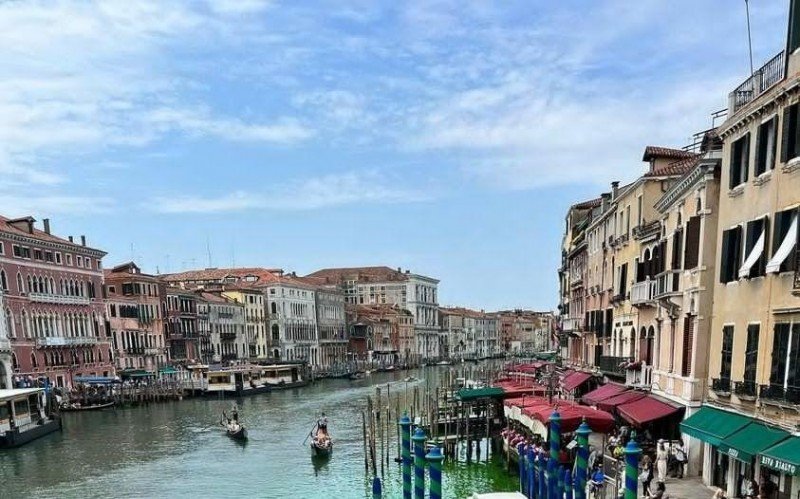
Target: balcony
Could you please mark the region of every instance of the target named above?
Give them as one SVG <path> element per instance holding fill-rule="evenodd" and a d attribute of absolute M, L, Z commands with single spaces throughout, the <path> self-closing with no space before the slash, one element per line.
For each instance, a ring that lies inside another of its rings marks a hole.
<path fill-rule="evenodd" d="M 219 332 L 221 340 L 235 340 L 236 338 L 236 332 L 233 332 L 228 331 L 224 332 Z"/>
<path fill-rule="evenodd" d="M 626 377 L 626 385 L 635 388 L 649 388 L 652 384 L 652 376 L 653 366 L 648 365 L 642 361 L 641 365 L 633 367 L 627 367 L 625 371 Z"/>
<path fill-rule="evenodd" d="M 145 348 L 144 350 L 144 354 L 147 355 L 158 355 L 164 353 L 162 348 Z"/>
<path fill-rule="evenodd" d="M 754 381 L 740 381 L 734 383 L 733 393 L 740 399 L 745 400 L 751 401 L 755 399 L 758 393 L 758 387 Z"/>
<path fill-rule="evenodd" d="M 144 348 L 142 347 L 131 347 L 129 348 L 125 348 L 124 350 L 126 354 L 131 355 L 140 355 L 144 354 Z"/>
<path fill-rule="evenodd" d="M 728 107 L 732 114 L 736 112 L 754 100 L 774 85 L 784 79 L 784 51 L 781 51 L 742 83 L 733 91 L 729 95 L 729 105 Z"/>
<path fill-rule="evenodd" d="M 563 332 L 578 332 L 583 330 L 583 317 L 567 317 L 562 320 L 562 328 Z"/>
<path fill-rule="evenodd" d="M 712 381 L 712 389 L 718 396 L 722 396 L 726 397 L 731 395 L 731 382 L 730 378 L 713 378 Z"/>
<path fill-rule="evenodd" d="M 653 303 L 656 292 L 657 281 L 648 278 L 643 281 L 635 283 L 631 288 L 630 300 L 633 305 L 649 305 Z"/>
<path fill-rule="evenodd" d="M 800 387 L 778 385 L 774 385 L 761 385 L 760 390 L 760 397 L 763 402 L 768 403 L 770 402 L 780 404 L 800 404 Z"/>
<path fill-rule="evenodd" d="M 627 376 L 626 371 L 627 371 L 626 366 L 632 362 L 632 357 L 627 357 L 605 356 L 601 356 L 596 359 L 596 367 L 601 371 L 607 374 L 611 374 L 621 376 Z"/>
<path fill-rule="evenodd" d="M 42 293 L 29 293 L 28 296 L 31 301 L 42 303 L 68 305 L 88 305 L 91 303 L 91 299 L 87 297 L 73 296 L 62 295 Z"/>
<path fill-rule="evenodd" d="M 13 350 L 12 349 L 11 345 L 9 340 L 5 338 L 0 338 L 0 352 L 9 351 Z"/>
<path fill-rule="evenodd" d="M 680 293 L 681 275 L 681 270 L 668 270 L 663 272 L 656 277 L 656 288 L 654 298 L 658 299 L 667 296 Z"/>
<path fill-rule="evenodd" d="M 661 233 L 661 222 L 657 220 L 637 226 L 632 229 L 633 238 L 638 241 L 647 241 L 655 239 L 659 237 Z"/>
<path fill-rule="evenodd" d="M 227 353 L 229 354 L 224 354 L 220 357 L 222 362 L 226 362 L 233 361 L 237 359 L 237 355 L 234 353 Z"/>
<path fill-rule="evenodd" d="M 86 337 L 52 337 L 36 338 L 36 343 L 37 347 L 51 347 L 74 346 L 84 346 L 97 344 L 98 341 L 96 337 L 92 336 Z"/>

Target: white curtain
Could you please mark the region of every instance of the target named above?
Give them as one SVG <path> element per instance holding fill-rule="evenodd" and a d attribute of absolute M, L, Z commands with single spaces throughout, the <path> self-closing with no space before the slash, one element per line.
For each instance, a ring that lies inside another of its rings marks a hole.
<path fill-rule="evenodd" d="M 795 214 L 792 219 L 789 229 L 787 233 L 773 257 L 768 263 L 765 270 L 770 273 L 774 273 L 779 272 L 781 266 L 797 242 L 798 218 L 798 214 Z"/>
<path fill-rule="evenodd" d="M 762 231 L 756 243 L 740 268 L 738 274 L 740 278 L 748 277 L 752 267 L 761 256 L 763 254 L 765 243 L 765 230 Z"/>

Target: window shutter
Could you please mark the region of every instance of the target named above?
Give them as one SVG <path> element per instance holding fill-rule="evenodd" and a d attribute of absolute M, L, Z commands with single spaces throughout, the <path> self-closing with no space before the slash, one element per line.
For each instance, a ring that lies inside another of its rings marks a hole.
<path fill-rule="evenodd" d="M 771 164 L 767 167 L 774 170 L 777 156 L 778 134 L 778 120 L 777 115 L 771 120 L 773 122 L 772 129 L 772 133 L 774 137 L 772 145 L 772 157 Z"/>
<path fill-rule="evenodd" d="M 792 347 L 791 351 L 787 385 L 793 387 L 797 388 L 800 383 L 800 356 L 800 323 L 794 323 L 792 326 Z"/>
<path fill-rule="evenodd" d="M 738 226 L 733 229 L 731 245 L 731 259 L 732 267 L 730 270 L 731 274 L 730 275 L 731 280 L 737 280 L 736 273 L 742 264 L 742 257 L 743 231 L 742 226 Z"/>
<path fill-rule="evenodd" d="M 693 335 L 694 317 L 690 315 L 687 315 L 684 320 L 683 336 L 682 369 L 682 376 L 687 377 L 691 375 L 691 370 L 693 346 Z"/>
<path fill-rule="evenodd" d="M 729 281 L 728 277 L 730 265 L 729 258 L 730 246 L 731 240 L 730 242 L 731 231 L 723 231 L 722 246 L 720 253 L 719 278 L 719 283 L 726 283 Z"/>
<path fill-rule="evenodd" d="M 740 169 L 741 169 L 741 183 L 747 182 L 748 178 L 749 169 L 750 147 L 750 143 L 751 133 L 748 132 L 744 139 L 743 148 L 743 157 Z"/>
<path fill-rule="evenodd" d="M 729 166 L 728 170 L 729 174 L 729 189 L 732 189 L 738 185 L 739 177 L 739 168 L 737 168 L 737 157 L 738 143 L 733 141 L 730 148 L 729 161 Z"/>
<path fill-rule="evenodd" d="M 795 139 L 792 137 L 791 116 L 792 106 L 784 108 L 782 119 L 781 148 L 781 152 L 780 161 L 784 163 L 790 159 L 790 143 Z"/>
<path fill-rule="evenodd" d="M 774 327 L 774 333 L 773 346 L 771 358 L 770 384 L 773 385 L 783 386 L 786 366 L 786 357 L 788 346 L 788 342 L 789 324 L 776 324 Z"/>
<path fill-rule="evenodd" d="M 699 244 L 701 221 L 700 215 L 689 218 L 687 225 L 687 235 L 684 259 L 684 268 L 688 270 L 697 267 L 699 256 Z"/>
<path fill-rule="evenodd" d="M 754 176 L 757 176 L 766 170 L 766 155 L 762 149 L 762 144 L 764 144 L 767 139 L 764 132 L 768 131 L 769 127 L 763 124 L 757 128 L 757 131 L 755 153 L 755 165 Z M 763 162 L 763 168 L 761 167 Z"/>
<path fill-rule="evenodd" d="M 680 228 L 674 232 L 673 243 L 672 264 L 671 266 L 673 270 L 677 270 L 682 268 L 682 252 L 683 232 Z"/>

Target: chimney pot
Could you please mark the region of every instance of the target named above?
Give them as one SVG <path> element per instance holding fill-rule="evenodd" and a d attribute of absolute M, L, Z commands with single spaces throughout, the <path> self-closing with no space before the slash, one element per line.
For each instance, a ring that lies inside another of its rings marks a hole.
<path fill-rule="evenodd" d="M 73 238 L 74 237 L 70 235 L 69 237 L 68 235 L 68 239 L 70 243 L 73 243 L 74 242 Z"/>
<path fill-rule="evenodd" d="M 81 235 L 81 244 L 82 246 L 86 246 L 86 237 L 85 235 Z"/>
<path fill-rule="evenodd" d="M 51 234 L 50 223 L 50 222 L 49 218 L 44 218 L 43 220 L 44 232 L 47 234 Z"/>
<path fill-rule="evenodd" d="M 611 181 L 612 193 L 612 200 L 614 200 L 617 198 L 619 186 L 619 181 L 613 181 L 612 183 Z"/>

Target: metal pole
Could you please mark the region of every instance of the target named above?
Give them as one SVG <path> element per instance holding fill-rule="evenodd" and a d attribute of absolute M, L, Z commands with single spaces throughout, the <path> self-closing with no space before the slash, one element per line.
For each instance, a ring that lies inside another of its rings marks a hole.
<path fill-rule="evenodd" d="M 751 71 L 751 76 L 755 75 L 754 74 L 753 57 L 752 47 L 751 32 L 750 22 L 749 7 L 749 1 L 745 0 L 746 11 L 747 27 L 748 38 L 749 54 L 750 67 Z"/>
<path fill-rule="evenodd" d="M 430 486 L 429 484 L 430 499 L 442 499 L 442 462 L 444 459 L 440 447 L 434 447 L 428 454 L 426 458 L 430 466 Z"/>

